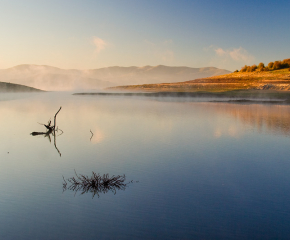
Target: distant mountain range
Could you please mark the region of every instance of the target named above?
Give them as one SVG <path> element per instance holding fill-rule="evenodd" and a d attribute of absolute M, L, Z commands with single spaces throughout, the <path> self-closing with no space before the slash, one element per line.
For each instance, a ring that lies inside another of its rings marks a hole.
<path fill-rule="evenodd" d="M 110 67 L 88 70 L 64 69 L 43 65 L 33 65 L 26 64 L 0 70 L 0 82 L 7 82 L 24 85 L 35 88 L 48 91 L 62 91 L 85 90 L 91 90 L 123 85 L 149 84 L 154 83 L 166 83 L 179 82 L 220 75 L 230 73 L 229 71 L 212 67 L 199 68 L 181 67 L 173 67 L 160 65 L 158 66 L 131 67 Z"/>

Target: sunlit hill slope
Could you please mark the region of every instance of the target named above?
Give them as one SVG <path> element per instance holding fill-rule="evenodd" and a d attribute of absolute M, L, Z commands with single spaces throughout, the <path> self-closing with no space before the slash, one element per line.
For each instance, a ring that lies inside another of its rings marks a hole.
<path fill-rule="evenodd" d="M 277 70 L 258 72 L 236 72 L 223 75 L 215 76 L 206 78 L 202 78 L 188 81 L 171 83 L 153 84 L 148 84 L 129 86 L 121 86 L 110 89 L 120 90 L 149 91 L 188 91 L 186 92 L 195 91 L 221 91 L 240 90 L 249 89 L 272 90 L 290 90 L 290 73 L 289 69 L 281 69 Z"/>

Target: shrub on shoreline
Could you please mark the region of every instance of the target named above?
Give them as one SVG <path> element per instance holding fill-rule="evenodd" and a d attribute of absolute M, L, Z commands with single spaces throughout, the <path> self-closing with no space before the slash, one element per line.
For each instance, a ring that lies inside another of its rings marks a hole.
<path fill-rule="evenodd" d="M 245 66 L 241 68 L 240 72 L 249 72 L 262 71 L 266 71 L 277 70 L 282 69 L 289 68 L 290 71 L 290 59 L 284 59 L 283 61 L 279 61 L 271 62 L 268 63 L 267 67 L 265 67 L 264 63 L 260 62 L 258 66 L 254 64 L 255 65 L 249 66 L 245 65 Z"/>

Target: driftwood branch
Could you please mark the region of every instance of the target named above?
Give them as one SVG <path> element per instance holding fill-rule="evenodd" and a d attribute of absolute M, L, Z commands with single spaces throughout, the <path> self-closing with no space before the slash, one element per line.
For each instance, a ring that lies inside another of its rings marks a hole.
<path fill-rule="evenodd" d="M 54 117 L 54 125 L 51 125 L 51 120 L 49 120 L 47 124 L 44 124 L 38 123 L 45 126 L 47 130 L 46 132 L 32 132 L 31 135 L 34 136 L 40 135 L 44 135 L 44 137 L 48 137 L 48 138 L 51 143 L 51 139 L 50 134 L 52 134 L 54 138 L 54 145 L 60 156 L 61 156 L 61 154 L 59 150 L 56 145 L 56 131 L 57 133 L 59 129 L 62 132 L 58 136 L 63 134 L 63 131 L 56 126 L 56 119 L 57 115 L 60 111 L 62 107 L 60 107 L 58 111 L 56 113 Z"/>
<path fill-rule="evenodd" d="M 61 106 L 55 115 L 54 118 L 54 129 L 56 125 L 56 117 L 59 112 L 60 111 L 62 107 Z"/>
<path fill-rule="evenodd" d="M 45 135 L 47 133 L 45 132 L 32 132 L 31 135 L 34 136 L 41 135 Z"/>

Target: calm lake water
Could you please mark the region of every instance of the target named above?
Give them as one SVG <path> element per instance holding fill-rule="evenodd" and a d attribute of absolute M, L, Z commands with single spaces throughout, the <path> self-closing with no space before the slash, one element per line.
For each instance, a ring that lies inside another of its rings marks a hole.
<path fill-rule="evenodd" d="M 245 104 L 196 102 L 130 97 L 74 96 L 68 93 L 47 93 L 31 95 L 1 95 L 0 100 L 0 160 L 1 164 L 0 173 L 0 239 L 171 239 L 290 239 L 290 106 L 269 104 Z M 126 175 L 126 182 L 133 181 L 123 190 L 93 196 L 90 192 L 83 194 L 68 189 L 63 191 L 64 180 L 75 176 L 74 170 L 79 174 L 91 175 L 92 171 L 102 174 Z M 61 105 L 62 109 L 57 116 L 57 125 L 63 131 L 62 135 L 56 137 L 56 148 L 53 140 L 43 136 L 31 136 L 30 132 L 40 132 L 45 130 L 44 126 L 37 123 L 45 123 L 52 118 Z"/>

